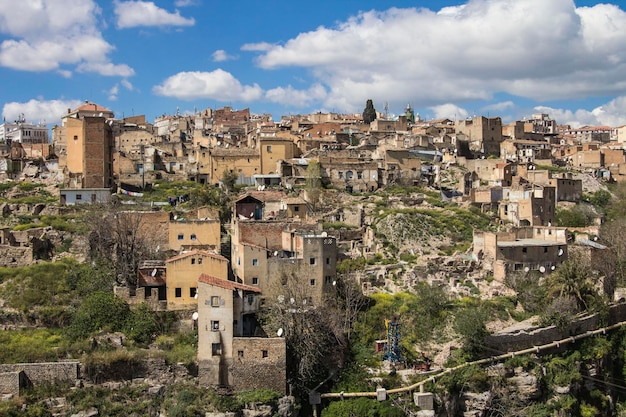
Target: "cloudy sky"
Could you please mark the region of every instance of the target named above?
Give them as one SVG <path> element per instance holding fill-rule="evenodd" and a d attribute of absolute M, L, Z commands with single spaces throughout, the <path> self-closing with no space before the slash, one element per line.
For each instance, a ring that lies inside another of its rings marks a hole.
<path fill-rule="evenodd" d="M 271 113 L 278 120 L 282 115 L 321 112 L 362 113 L 367 99 L 372 99 L 377 110 L 399 115 L 409 103 L 422 118 L 461 118 L 476 115 L 501 116 L 505 122 L 522 119 L 538 112 L 548 113 L 561 124 L 618 126 L 626 124 L 626 8 L 623 0 L 605 4 L 590 0 L 463 0 L 329 1 L 306 2 L 277 0 L 228 2 L 216 0 L 125 1 L 121 0 L 0 0 L 0 101 L 3 117 L 10 122 L 23 113 L 29 122 L 59 123 L 65 111 L 88 99 L 114 111 L 117 118 L 142 114 L 150 121 L 163 114 L 188 113 L 210 107 L 250 108 L 253 113 Z"/>

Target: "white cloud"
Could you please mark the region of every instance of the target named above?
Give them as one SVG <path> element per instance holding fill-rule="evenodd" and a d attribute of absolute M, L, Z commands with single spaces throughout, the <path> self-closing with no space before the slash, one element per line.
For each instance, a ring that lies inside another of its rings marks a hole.
<path fill-rule="evenodd" d="M 260 42 L 262 43 L 252 43 L 244 44 L 240 49 L 244 51 L 261 52 L 269 51 L 276 47 L 277 45 L 265 42 Z"/>
<path fill-rule="evenodd" d="M 61 2 L 54 0 L 23 0 L 18 7 L 7 1 L 0 2 L 0 34 L 5 38 L 0 44 L 0 65 L 18 70 L 35 72 L 56 71 L 64 77 L 70 77 L 73 66 L 81 66 L 86 70 L 105 75 L 132 75 L 132 69 L 123 64 L 112 64 L 107 57 L 115 48 L 104 39 L 98 29 L 101 11 L 97 4 L 91 0 L 69 0 Z"/>
<path fill-rule="evenodd" d="M 468 117 L 469 113 L 464 109 L 454 104 L 448 103 L 442 105 L 434 106 L 430 107 L 434 114 L 434 119 L 442 119 L 447 118 L 451 120 L 455 120 L 462 119 Z"/>
<path fill-rule="evenodd" d="M 363 12 L 334 27 L 320 27 L 312 31 L 300 34 L 280 45 L 264 43 L 243 45 L 242 50 L 260 52 L 256 64 L 267 70 L 288 67 L 307 68 L 314 78 L 313 83 L 322 83 L 328 91 L 322 107 L 361 110 L 365 99 L 372 98 L 376 103 L 389 102 L 391 108 L 402 108 L 408 100 L 417 107 L 493 99 L 497 92 L 538 100 L 554 100 L 626 93 L 626 47 L 626 13 L 616 6 L 602 4 L 591 7 L 576 8 L 572 0 L 472 0 L 460 7 L 448 7 L 439 11 L 413 8 Z"/>
<path fill-rule="evenodd" d="M 108 95 L 108 99 L 111 101 L 116 101 L 118 97 L 119 89 L 119 84 L 116 83 L 112 88 L 104 92 Z"/>
<path fill-rule="evenodd" d="M 579 127 L 585 125 L 589 125 L 594 126 L 599 125 L 616 127 L 626 125 L 626 96 L 620 96 L 607 103 L 597 107 L 590 111 L 583 109 L 572 110 L 566 109 L 561 109 L 544 106 L 536 106 L 535 109 L 539 112 L 549 114 L 559 124 L 568 124 L 574 127 Z"/>
<path fill-rule="evenodd" d="M 121 85 L 129 91 L 135 91 L 135 88 L 131 82 L 126 79 L 121 80 Z"/>
<path fill-rule="evenodd" d="M 290 85 L 285 88 L 279 87 L 266 91 L 265 96 L 268 101 L 296 108 L 302 108 L 324 99 L 327 93 L 324 87 L 320 84 L 316 84 L 305 90 L 299 90 L 295 89 Z"/>
<path fill-rule="evenodd" d="M 212 54 L 212 58 L 214 62 L 221 62 L 229 60 L 236 59 L 237 57 L 233 55 L 229 55 L 226 51 L 222 50 L 217 50 Z"/>
<path fill-rule="evenodd" d="M 184 7 L 200 5 L 200 1 L 198 0 L 176 0 L 173 4 L 177 7 Z"/>
<path fill-rule="evenodd" d="M 482 107 L 481 110 L 487 112 L 501 112 L 513 109 L 515 108 L 515 103 L 511 100 L 507 101 L 495 103 L 488 105 Z"/>
<path fill-rule="evenodd" d="M 184 18 L 177 9 L 172 13 L 155 5 L 155 2 L 139 1 L 114 1 L 114 12 L 117 18 L 117 28 L 124 28 L 153 26 L 193 26 L 196 21 L 192 18 Z"/>
<path fill-rule="evenodd" d="M 26 120 L 32 123 L 37 123 L 41 122 L 59 124 L 61 117 L 67 113 L 68 109 L 74 109 L 82 104 L 82 100 L 44 100 L 39 98 L 37 99 L 32 99 L 25 103 L 15 102 L 5 103 L 2 110 L 2 116 L 9 121 L 17 119 L 20 114 L 24 114 Z"/>
<path fill-rule="evenodd" d="M 220 69 L 209 72 L 181 72 L 169 77 L 161 84 L 153 87 L 153 92 L 158 95 L 187 100 L 198 99 L 212 99 L 220 101 L 242 101 L 247 102 L 257 100 L 261 98 L 263 94 L 263 90 L 256 84 L 249 86 L 243 85 L 229 73 Z"/>

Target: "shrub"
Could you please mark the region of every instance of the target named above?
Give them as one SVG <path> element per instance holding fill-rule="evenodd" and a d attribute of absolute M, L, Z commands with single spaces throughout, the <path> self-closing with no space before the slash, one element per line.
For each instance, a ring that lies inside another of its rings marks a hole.
<path fill-rule="evenodd" d="M 160 330 L 154 313 L 150 307 L 144 303 L 142 303 L 132 308 L 130 316 L 126 324 L 126 335 L 135 342 L 144 345 L 146 345 L 150 343 L 158 332 Z"/>
<path fill-rule="evenodd" d="M 115 297 L 113 293 L 99 291 L 91 294 L 86 297 L 76 314 L 72 323 L 68 330 L 70 338 L 74 340 L 87 338 L 93 333 L 100 330 L 121 331 L 125 329 L 126 319 L 130 313 L 129 305 L 124 301 Z"/>

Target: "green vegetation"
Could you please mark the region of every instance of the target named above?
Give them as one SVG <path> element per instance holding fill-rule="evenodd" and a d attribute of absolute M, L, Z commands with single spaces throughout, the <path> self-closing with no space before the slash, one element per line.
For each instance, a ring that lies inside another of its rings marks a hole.
<path fill-rule="evenodd" d="M 348 399 L 340 401 L 333 401 L 321 413 L 321 417 L 350 417 L 354 416 L 377 417 L 400 417 L 405 416 L 404 410 L 394 407 L 390 401 L 379 402 L 373 399 L 363 398 L 357 398 L 355 399 Z"/>

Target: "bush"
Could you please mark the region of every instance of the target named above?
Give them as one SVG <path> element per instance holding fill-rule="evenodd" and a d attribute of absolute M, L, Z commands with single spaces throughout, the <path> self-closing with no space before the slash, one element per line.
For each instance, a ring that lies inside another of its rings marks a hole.
<path fill-rule="evenodd" d="M 91 294 L 86 297 L 76 314 L 72 323 L 68 330 L 69 335 L 72 340 L 83 339 L 88 337 L 95 332 L 100 330 L 117 331 L 125 330 L 126 320 L 130 313 L 130 308 L 126 302 L 115 297 L 113 293 L 99 291 Z"/>
<path fill-rule="evenodd" d="M 402 410 L 394 407 L 390 401 L 378 402 L 377 400 L 365 398 L 358 398 L 354 399 L 348 399 L 341 401 L 334 401 L 320 413 L 322 417 L 350 417 L 354 416 L 375 417 L 402 417 L 406 415 Z"/>
<path fill-rule="evenodd" d="M 130 316 L 125 326 L 127 337 L 140 344 L 144 345 L 148 345 L 159 331 L 159 327 L 154 313 L 150 307 L 144 303 L 142 303 L 132 308 Z"/>

